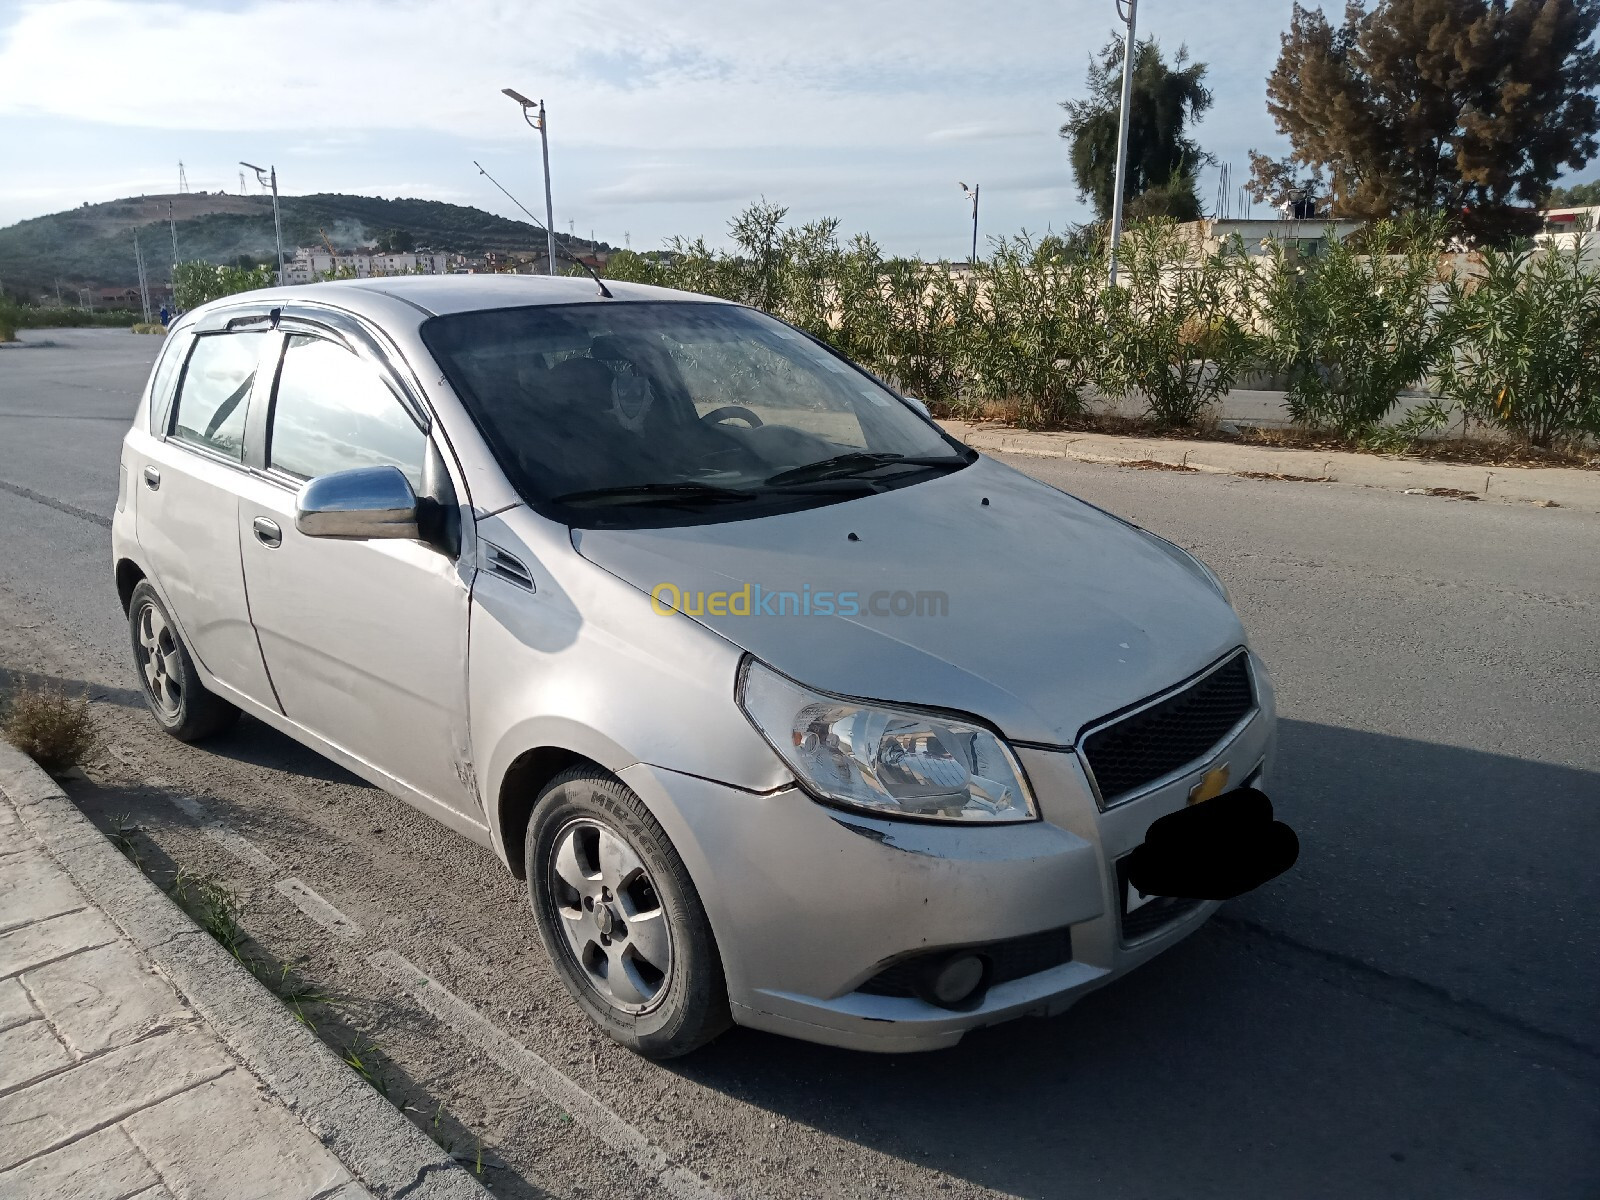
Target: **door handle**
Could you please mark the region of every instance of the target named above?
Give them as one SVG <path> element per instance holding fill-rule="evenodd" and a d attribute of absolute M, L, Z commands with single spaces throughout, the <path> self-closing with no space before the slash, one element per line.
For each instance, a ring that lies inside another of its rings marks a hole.
<path fill-rule="evenodd" d="M 252 523 L 253 532 L 258 541 L 268 548 L 276 548 L 280 546 L 282 541 L 282 534 L 279 525 L 270 519 L 257 516 Z"/>
<path fill-rule="evenodd" d="M 146 486 L 151 490 L 158 490 L 161 482 L 161 474 L 158 468 L 152 465 L 146 465 L 143 469 L 143 476 Z"/>

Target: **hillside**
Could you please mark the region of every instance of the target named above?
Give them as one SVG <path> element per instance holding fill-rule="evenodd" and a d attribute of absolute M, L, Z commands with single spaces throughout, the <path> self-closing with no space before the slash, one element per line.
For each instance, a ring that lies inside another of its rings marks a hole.
<path fill-rule="evenodd" d="M 172 256 L 168 203 L 176 220 L 179 257 L 224 262 L 245 253 L 265 262 L 275 254 L 270 196 L 186 193 L 115 200 L 27 220 L 0 229 L 0 278 L 8 289 L 47 290 L 59 279 L 63 287 L 133 285 L 137 280 L 132 237 L 136 230 L 152 281 L 166 282 Z M 545 235 L 531 223 L 503 218 L 476 208 L 422 199 L 396 199 L 334 194 L 281 197 L 285 253 L 301 245 L 321 245 L 323 230 L 339 250 L 369 244 L 387 229 L 410 232 L 419 247 L 473 255 L 489 251 L 539 251 Z M 587 239 L 563 238 L 573 251 L 591 249 Z"/>

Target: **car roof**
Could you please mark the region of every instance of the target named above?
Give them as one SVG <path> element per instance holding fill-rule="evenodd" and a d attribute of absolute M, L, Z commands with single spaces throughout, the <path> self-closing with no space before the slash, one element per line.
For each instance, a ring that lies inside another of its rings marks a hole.
<path fill-rule="evenodd" d="M 586 277 L 507 274 L 452 274 L 376 277 L 265 289 L 227 298 L 231 300 L 307 300 L 343 306 L 361 307 L 361 294 L 375 294 L 395 298 L 431 316 L 478 310 L 557 304 L 663 301 L 728 303 L 713 297 L 649 285 L 606 280 L 613 299 L 602 298 L 594 281 Z"/>

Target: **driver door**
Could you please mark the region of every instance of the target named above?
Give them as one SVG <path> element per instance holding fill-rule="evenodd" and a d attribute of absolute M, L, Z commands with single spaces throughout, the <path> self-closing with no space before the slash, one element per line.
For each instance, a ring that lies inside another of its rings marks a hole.
<path fill-rule="evenodd" d="M 295 528 L 295 496 L 307 479 L 349 468 L 387 464 L 400 468 L 419 496 L 432 489 L 454 504 L 455 492 L 416 405 L 402 401 L 402 388 L 376 360 L 356 353 L 332 332 L 310 329 L 283 334 L 283 349 L 272 383 L 261 464 L 239 501 L 239 534 L 250 611 L 265 662 L 286 716 L 386 776 L 418 799 L 481 824 L 482 816 L 474 791 L 467 723 L 467 646 L 470 580 L 460 560 L 417 540 L 342 541 L 307 537 Z"/>

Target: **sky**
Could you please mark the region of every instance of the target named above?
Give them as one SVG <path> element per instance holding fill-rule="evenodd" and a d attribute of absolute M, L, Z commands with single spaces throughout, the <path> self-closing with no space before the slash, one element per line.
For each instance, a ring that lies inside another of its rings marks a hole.
<path fill-rule="evenodd" d="M 325 191 L 437 199 L 520 215 L 471 165 L 476 158 L 531 209 L 543 209 L 538 140 L 502 87 L 548 102 L 556 226 L 644 250 L 677 233 L 725 243 L 727 219 L 759 197 L 788 207 L 793 221 L 836 216 L 844 233 L 869 232 L 890 252 L 965 258 L 972 212 L 959 184 L 979 184 L 982 235 L 1061 229 L 1088 216 L 1072 182 L 1059 101 L 1083 94 L 1087 63 L 1116 25 L 1114 0 L 790 0 L 267 0 L 0 0 L 0 225 L 102 199 L 176 191 L 180 159 L 192 190 L 240 190 L 238 160 L 275 165 L 285 194 Z M 1216 104 L 1196 131 L 1201 144 L 1232 167 L 1236 209 L 1250 149 L 1283 151 L 1265 109 L 1265 82 L 1290 14 L 1290 0 L 1141 0 L 1138 31 L 1207 63 Z M 1216 170 L 1202 177 L 1202 201 L 1215 204 Z"/>

